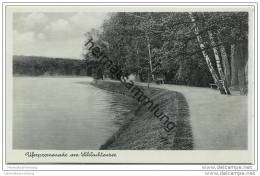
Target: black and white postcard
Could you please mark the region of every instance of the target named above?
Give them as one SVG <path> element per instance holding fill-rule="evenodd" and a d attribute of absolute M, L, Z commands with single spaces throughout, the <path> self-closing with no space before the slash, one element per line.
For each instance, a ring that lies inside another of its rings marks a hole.
<path fill-rule="evenodd" d="M 5 6 L 5 54 L 6 108 L 4 120 L 5 124 L 5 155 L 7 163 L 41 164 L 62 163 L 83 163 L 87 164 L 100 163 L 163 164 L 190 163 L 254 163 L 254 148 L 255 120 L 254 107 L 255 83 L 254 78 L 255 48 L 254 37 L 255 33 L 254 10 L 253 6 L 188 6 L 125 6 L 88 5 L 62 6 L 46 6 L 42 5 L 26 6 Z"/>

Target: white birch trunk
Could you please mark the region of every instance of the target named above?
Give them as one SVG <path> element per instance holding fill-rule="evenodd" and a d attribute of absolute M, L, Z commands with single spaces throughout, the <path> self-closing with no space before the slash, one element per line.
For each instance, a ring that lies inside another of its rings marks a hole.
<path fill-rule="evenodd" d="M 203 41 L 201 35 L 199 35 L 199 30 L 196 24 L 195 18 L 194 18 L 192 13 L 190 11 L 189 15 L 191 19 L 191 20 L 194 24 L 194 33 L 196 34 L 197 38 L 197 40 L 202 51 L 202 53 L 205 59 L 211 74 L 215 83 L 219 89 L 221 93 L 223 92 L 222 88 L 220 84 L 218 76 L 213 67 L 209 57 L 205 50 L 205 46 Z"/>
<path fill-rule="evenodd" d="M 230 94 L 230 92 L 228 88 L 226 78 L 222 69 L 221 63 L 221 59 L 220 59 L 219 55 L 213 35 L 211 31 L 208 31 L 208 33 L 211 44 L 214 54 L 216 62 L 217 67 L 222 83 L 223 88 L 225 92 L 225 94 Z"/>
<path fill-rule="evenodd" d="M 148 35 L 146 33 L 147 45 L 149 57 L 149 61 L 150 69 L 152 80 L 154 80 L 153 68 L 152 65 L 151 54 L 150 43 Z"/>

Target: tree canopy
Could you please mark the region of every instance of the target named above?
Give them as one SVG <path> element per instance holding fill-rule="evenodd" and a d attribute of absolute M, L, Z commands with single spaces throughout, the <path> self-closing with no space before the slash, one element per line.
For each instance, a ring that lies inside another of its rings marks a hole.
<path fill-rule="evenodd" d="M 196 26 L 200 29 L 198 34 L 194 34 L 194 22 L 189 18 L 189 13 L 183 12 L 118 12 L 110 14 L 110 18 L 104 22 L 102 30 L 95 32 L 95 39 L 97 44 L 107 43 L 107 47 L 101 47 L 113 62 L 117 64 L 124 72 L 134 74 L 142 81 L 147 81 L 148 73 L 153 74 L 155 78 L 163 77 L 166 83 L 187 85 L 192 86 L 209 86 L 209 84 L 214 82 L 207 64 L 201 51 L 200 45 L 197 40 L 197 35 L 201 36 L 204 42 L 205 48 L 213 66 L 217 71 L 217 65 L 212 48 L 215 47 L 217 51 L 226 54 L 228 65 L 231 65 L 231 45 L 237 45 L 243 43 L 247 46 L 248 30 L 248 13 L 244 12 L 227 12 L 193 13 L 196 20 Z M 209 37 L 208 31 L 212 36 L 214 47 Z M 248 57 L 242 57 L 244 66 Z M 221 62 L 223 63 L 224 55 L 220 55 Z M 93 31 L 86 34 L 93 37 Z M 247 51 L 247 47 L 242 48 L 245 54 Z"/>

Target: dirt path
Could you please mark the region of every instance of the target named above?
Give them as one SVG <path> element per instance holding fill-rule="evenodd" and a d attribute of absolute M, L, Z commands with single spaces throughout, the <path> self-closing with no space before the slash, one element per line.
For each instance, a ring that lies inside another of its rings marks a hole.
<path fill-rule="evenodd" d="M 202 88 L 182 86 L 170 85 L 164 84 L 166 85 L 150 85 L 153 87 L 163 88 L 168 90 L 175 91 L 182 93 L 185 97 L 188 103 L 190 112 L 194 146 L 194 150 L 212 149 L 210 150 L 219 149 L 227 150 L 230 149 L 247 149 L 247 96 L 235 96 L 237 95 L 230 96 L 222 95 L 217 91 L 212 89 L 206 88 Z"/>

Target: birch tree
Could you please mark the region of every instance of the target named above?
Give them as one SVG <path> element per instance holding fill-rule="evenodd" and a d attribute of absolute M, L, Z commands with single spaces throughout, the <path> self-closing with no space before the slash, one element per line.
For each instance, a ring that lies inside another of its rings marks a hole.
<path fill-rule="evenodd" d="M 220 49 L 221 56 L 224 69 L 224 73 L 226 78 L 227 86 L 229 89 L 231 82 L 231 73 L 230 66 L 228 58 L 225 47 L 224 47 L 222 43 L 219 47 Z M 218 39 L 219 43 L 221 41 L 219 35 L 220 35 L 218 32 L 217 36 L 218 34 Z"/>
<path fill-rule="evenodd" d="M 199 29 L 197 25 L 196 26 L 196 21 L 192 13 L 189 13 L 189 15 L 191 19 L 191 20 L 194 24 L 193 28 L 194 32 L 196 35 L 196 37 L 203 55 L 205 59 L 212 76 L 215 83 L 219 89 L 221 93 L 221 94 L 225 94 L 226 92 L 219 80 L 218 76 L 214 69 L 214 67 L 213 67 L 209 57 L 205 49 L 205 45 L 201 36 L 199 33 Z"/>
<path fill-rule="evenodd" d="M 147 34 L 145 34 L 146 39 L 147 41 L 148 55 L 150 69 L 151 77 L 152 77 L 152 81 L 154 81 L 155 78 L 153 72 L 152 60 L 151 55 L 151 51 L 149 38 Z"/>
<path fill-rule="evenodd" d="M 225 94 L 229 94 L 229 95 L 231 94 L 229 90 L 227 85 L 227 81 L 223 71 L 222 69 L 221 62 L 219 55 L 213 35 L 211 31 L 209 30 L 208 29 L 208 33 L 211 44 L 214 54 L 216 62 L 217 67 L 221 80 L 221 82 L 220 83 L 224 85 L 221 85 L 223 88 L 225 92 Z"/>

